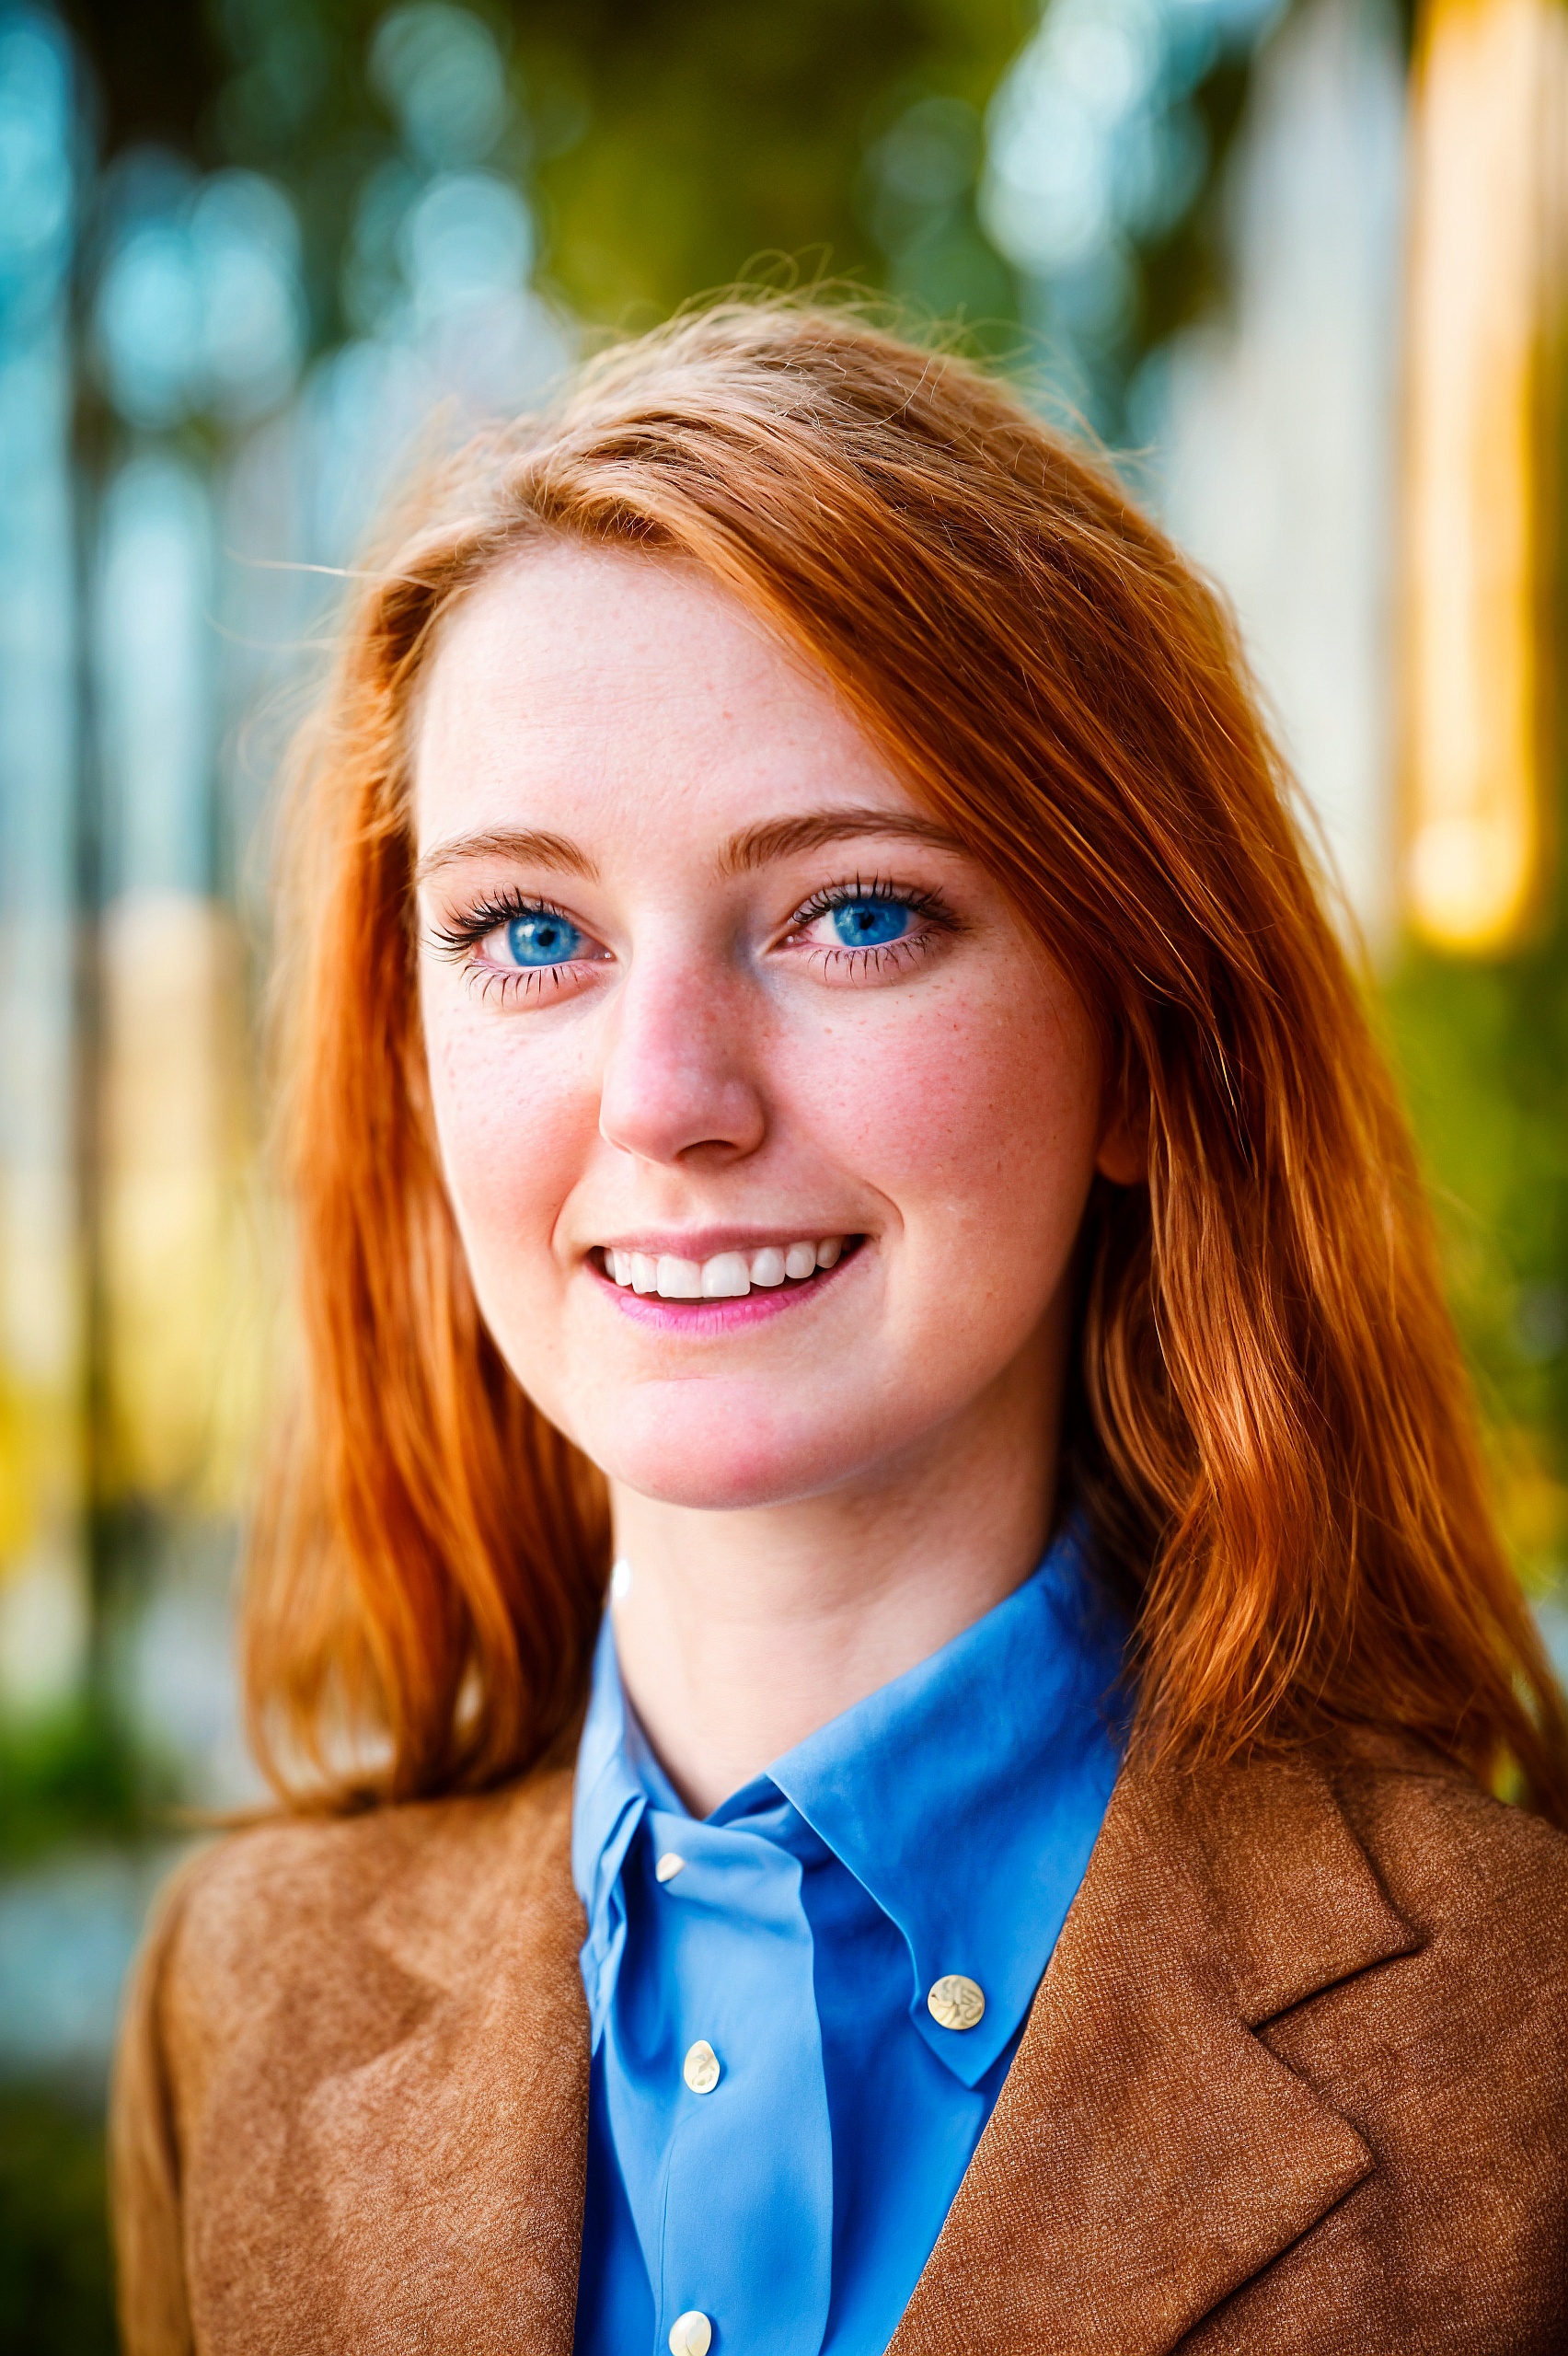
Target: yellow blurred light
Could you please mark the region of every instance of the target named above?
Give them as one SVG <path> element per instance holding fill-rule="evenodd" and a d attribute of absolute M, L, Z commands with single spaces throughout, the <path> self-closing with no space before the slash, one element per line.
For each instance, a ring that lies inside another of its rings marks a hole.
<path fill-rule="evenodd" d="M 239 943 L 232 916 L 213 901 L 170 890 L 127 895 L 105 912 L 100 941 L 104 1017 L 100 1128 L 99 1221 L 110 1490 L 218 1509 L 233 1505 L 244 1474 L 265 1325 L 248 1219 L 248 1073 Z"/>
<path fill-rule="evenodd" d="M 1438 947 L 1478 954 L 1507 948 L 1528 926 L 1542 884 L 1546 847 L 1542 638 L 1550 546 L 1549 397 L 1557 319 L 1564 132 L 1568 124 L 1568 18 L 1558 0 L 1428 0 L 1415 65 L 1405 532 L 1407 901 L 1415 928 Z"/>

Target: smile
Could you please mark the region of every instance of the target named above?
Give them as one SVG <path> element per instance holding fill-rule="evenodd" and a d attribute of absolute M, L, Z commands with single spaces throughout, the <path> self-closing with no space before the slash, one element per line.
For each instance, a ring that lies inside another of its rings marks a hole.
<path fill-rule="evenodd" d="M 601 1246 L 593 1255 L 606 1276 L 622 1289 L 667 1300 L 712 1301 L 744 1299 L 755 1288 L 768 1290 L 803 1285 L 822 1271 L 833 1269 L 854 1237 L 832 1236 L 815 1241 L 794 1241 L 767 1245 L 746 1252 L 726 1250 L 700 1262 L 667 1254 L 653 1255 Z"/>

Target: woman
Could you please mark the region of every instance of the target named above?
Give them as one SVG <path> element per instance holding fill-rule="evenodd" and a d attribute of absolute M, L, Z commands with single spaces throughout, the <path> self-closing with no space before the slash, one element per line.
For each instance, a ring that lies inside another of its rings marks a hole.
<path fill-rule="evenodd" d="M 558 413 L 477 452 L 360 600 L 300 809 L 290 1113 L 309 1385 L 259 1534 L 248 1663 L 258 1741 L 291 1813 L 203 1855 L 166 1905 L 130 2004 L 114 2129 L 129 2350 L 705 2351 L 1548 2350 L 1568 2336 L 1568 2119 L 1563 2101 L 1568 1727 L 1495 1534 L 1404 1133 L 1346 966 L 1316 898 L 1227 620 L 1123 491 L 978 374 L 839 317 L 766 306 L 695 318 L 590 368 Z"/>

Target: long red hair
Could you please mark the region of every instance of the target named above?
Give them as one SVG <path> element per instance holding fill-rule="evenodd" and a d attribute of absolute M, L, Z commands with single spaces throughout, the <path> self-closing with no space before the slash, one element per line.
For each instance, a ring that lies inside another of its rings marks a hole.
<path fill-rule="evenodd" d="M 257 1746 L 282 1790 L 341 1803 L 481 1787 L 525 1769 L 569 1732 L 581 1703 L 609 1558 L 603 1482 L 514 1383 L 478 1312 L 434 1153 L 413 979 L 407 714 L 443 617 L 502 559 L 547 534 L 696 562 L 824 669 L 925 801 L 992 871 L 1083 995 L 1124 1109 L 1147 1135 L 1147 1185 L 1096 1188 L 1083 1232 L 1080 1337 L 1067 1416 L 1066 1474 L 1110 1563 L 1136 1586 L 1142 1732 L 1173 1752 L 1214 1754 L 1396 1726 L 1568 1822 L 1568 1722 L 1491 1515 L 1470 1394 L 1441 1292 L 1409 1138 L 1343 951 L 1320 903 L 1228 613 L 1116 481 L 977 370 L 838 314 L 780 303 L 719 306 L 592 364 L 553 411 L 478 445 L 430 494 L 413 533 L 361 590 L 295 806 L 284 1066 L 287 1178 L 296 1217 L 306 1375 L 258 1523 L 248 1604 L 248 1674 Z"/>

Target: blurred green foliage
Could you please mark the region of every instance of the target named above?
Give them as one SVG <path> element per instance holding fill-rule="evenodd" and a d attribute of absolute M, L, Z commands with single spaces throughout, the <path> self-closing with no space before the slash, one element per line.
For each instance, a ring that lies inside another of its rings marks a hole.
<path fill-rule="evenodd" d="M 1470 964 L 1413 953 L 1393 972 L 1385 991 L 1389 1035 L 1431 1180 L 1450 1296 L 1479 1384 L 1492 1445 L 1499 1504 L 1510 1547 L 1528 1585 L 1537 1589 L 1560 1585 L 1568 1570 L 1568 930 L 1560 912 L 1543 941 L 1512 961 Z"/>
<path fill-rule="evenodd" d="M 507 52 L 520 124 L 486 161 L 527 184 L 543 222 L 545 276 L 579 315 L 619 325 L 651 321 L 695 293 L 733 281 L 757 262 L 786 254 L 811 271 L 886 278 L 888 255 L 879 243 L 867 154 L 906 110 L 934 97 L 956 110 L 973 154 L 968 189 L 960 184 L 915 292 L 937 309 L 1011 316 L 1011 279 L 974 225 L 971 198 L 984 102 L 1037 13 L 1020 0 L 467 0 Z M 127 11 L 114 0 L 67 0 L 103 89 L 102 134 L 109 152 L 152 138 L 208 164 L 235 163 L 270 171 L 292 191 L 302 216 L 317 342 L 329 345 L 355 323 L 344 314 L 342 263 L 358 199 L 374 171 L 396 158 L 396 123 L 366 64 L 382 0 L 155 0 L 151 11 Z"/>
<path fill-rule="evenodd" d="M 111 2356 L 116 2346 L 107 2219 L 102 2119 L 66 2096 L 43 2087 L 0 2087 L 0 2348 L 22 2356 Z"/>
<path fill-rule="evenodd" d="M 579 318 L 620 329 L 648 324 L 695 295 L 750 276 L 850 279 L 890 290 L 920 314 L 965 324 L 982 349 L 1050 348 L 1054 315 L 1036 289 L 1020 338 L 1020 287 L 981 228 L 975 203 L 987 99 L 1040 17 L 1036 0 L 465 0 L 505 56 L 513 113 L 484 163 L 527 189 L 541 234 L 539 283 Z M 269 172 L 292 192 L 301 219 L 314 341 L 318 350 L 363 329 L 364 241 L 397 213 L 397 177 L 407 170 L 394 104 L 373 58 L 385 0 L 153 0 L 133 13 L 114 0 L 64 0 L 98 71 L 106 155 L 152 139 L 206 165 L 236 164 Z M 1246 55 L 1222 48 L 1191 93 L 1209 163 L 1192 202 L 1134 250 L 1135 308 L 1108 362 L 1106 423 L 1139 356 L 1222 291 L 1219 188 L 1250 80 Z"/>
<path fill-rule="evenodd" d="M 84 1841 L 132 1842 L 165 1828 L 179 1794 L 177 1774 L 128 1725 L 121 1712 L 90 1690 L 84 1697 L 44 1714 L 0 1719 L 0 1871 L 10 1871 Z"/>
<path fill-rule="evenodd" d="M 818 270 L 902 279 L 902 289 L 940 310 L 1010 318 L 1015 306 L 1010 276 L 974 225 L 971 198 L 981 150 L 980 110 L 1030 20 L 1019 0 L 796 0 L 787 8 L 761 0 L 594 1 L 570 7 L 553 0 L 516 12 L 522 87 L 540 148 L 537 174 L 550 273 L 577 310 L 616 324 L 661 316 L 695 292 L 730 282 L 769 256 L 785 255 Z M 911 225 L 893 218 L 871 157 L 904 115 L 935 99 L 944 111 L 929 121 L 929 135 L 959 162 L 935 204 L 911 207 L 944 216 L 924 252 L 909 252 Z"/>

